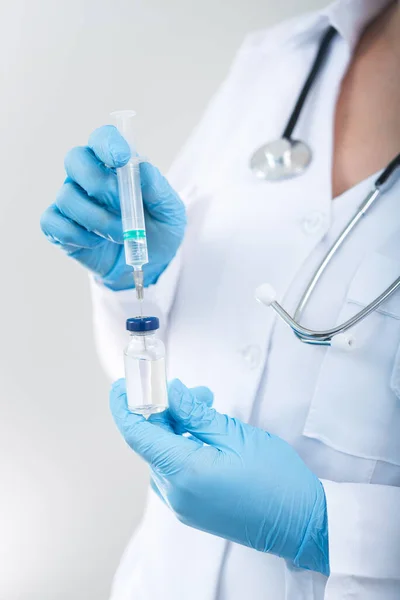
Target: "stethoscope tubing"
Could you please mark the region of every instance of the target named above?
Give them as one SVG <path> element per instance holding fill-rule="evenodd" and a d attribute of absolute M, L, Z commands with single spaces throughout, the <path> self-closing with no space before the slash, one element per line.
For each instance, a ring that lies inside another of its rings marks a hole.
<path fill-rule="evenodd" d="M 318 282 L 331 261 L 355 227 L 367 213 L 381 195 L 383 186 L 392 183 L 396 171 L 400 165 L 400 152 L 387 166 L 376 180 L 373 188 L 362 203 L 353 217 L 339 235 L 318 266 L 299 301 L 293 317 L 292 318 L 275 298 L 275 294 L 270 286 L 260 286 L 269 288 L 265 295 L 265 290 L 258 299 L 272 308 L 291 329 L 301 341 L 308 344 L 331 345 L 333 338 L 346 332 L 376 310 L 391 296 L 400 288 L 400 276 L 373 301 L 352 317 L 343 323 L 330 329 L 318 331 L 303 327 L 299 322 L 306 306 Z M 328 50 L 336 32 L 335 28 L 330 26 L 323 36 L 315 59 L 282 135 L 282 139 L 286 140 L 293 146 L 295 142 L 292 138 L 292 134 L 296 125 L 305 102 L 327 55 Z M 351 346 L 351 341 L 348 337 L 346 345 Z M 303 142 L 295 141 L 307 147 Z M 268 149 L 268 144 L 263 146 Z"/>

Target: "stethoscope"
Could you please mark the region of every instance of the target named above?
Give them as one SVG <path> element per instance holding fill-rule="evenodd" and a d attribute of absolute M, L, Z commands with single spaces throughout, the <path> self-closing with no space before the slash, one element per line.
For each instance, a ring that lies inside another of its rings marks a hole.
<path fill-rule="evenodd" d="M 346 332 L 379 307 L 400 288 L 400 276 L 373 301 L 345 322 L 330 329 L 319 331 L 306 328 L 299 323 L 309 300 L 319 280 L 334 256 L 356 226 L 381 196 L 384 187 L 393 182 L 396 169 L 400 166 L 400 153 L 388 165 L 376 180 L 372 189 L 358 208 L 355 214 L 339 235 L 315 271 L 300 300 L 292 318 L 276 299 L 276 293 L 270 284 L 262 284 L 256 291 L 256 298 L 262 303 L 273 308 L 278 315 L 292 330 L 301 341 L 308 344 L 333 346 L 349 350 L 355 347 L 355 337 Z M 281 139 L 265 144 L 254 153 L 250 161 L 250 168 L 258 178 L 269 181 L 280 181 L 300 175 L 305 171 L 312 159 L 312 153 L 307 144 L 291 137 L 308 94 L 322 66 L 330 45 L 336 33 L 335 28 L 329 27 L 322 39 L 314 62 L 284 131 Z"/>

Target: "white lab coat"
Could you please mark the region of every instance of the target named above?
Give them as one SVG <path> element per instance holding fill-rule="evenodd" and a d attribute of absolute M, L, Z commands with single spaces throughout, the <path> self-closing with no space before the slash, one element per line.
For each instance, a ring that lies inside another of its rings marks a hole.
<path fill-rule="evenodd" d="M 359 347 L 352 353 L 301 344 L 272 311 L 254 302 L 254 287 L 265 281 L 270 282 L 288 309 L 292 310 L 316 264 L 373 184 L 376 174 L 331 201 L 331 174 L 334 112 L 340 84 L 359 34 L 366 22 L 382 8 L 386 1 L 343 1 L 320 13 L 308 15 L 247 38 L 227 78 L 169 176 L 188 204 L 189 225 L 183 248 L 156 285 L 147 291 L 148 312 L 156 312 L 167 324 L 168 376 L 177 376 L 188 386 L 207 385 L 214 391 L 216 409 L 273 432 L 290 442 L 325 485 L 328 509 L 331 576 L 328 580 L 321 575 L 292 568 L 287 562 L 182 525 L 151 491 L 143 521 L 126 551 L 114 582 L 112 600 L 243 600 L 311 600 L 400 600 L 400 294 L 395 294 L 384 307 L 356 327 Z M 304 323 L 314 328 L 324 328 L 343 321 L 381 292 L 400 273 L 400 183 L 392 187 L 352 235 L 321 281 L 305 313 Z M 315 155 L 305 175 L 285 182 L 269 183 L 256 180 L 248 168 L 249 155 L 263 143 L 280 136 L 317 49 L 320 36 L 330 22 L 339 30 L 325 66 L 307 102 L 294 136 L 308 141 Z M 95 332 L 101 360 L 113 380 L 123 374 L 121 355 L 126 339 L 124 320 L 133 313 L 133 291 L 114 293 L 93 282 Z"/>

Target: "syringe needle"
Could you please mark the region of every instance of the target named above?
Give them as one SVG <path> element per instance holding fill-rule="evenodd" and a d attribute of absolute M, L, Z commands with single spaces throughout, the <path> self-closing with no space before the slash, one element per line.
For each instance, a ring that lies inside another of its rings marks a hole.
<path fill-rule="evenodd" d="M 134 269 L 133 275 L 134 279 L 135 286 L 137 299 L 142 302 L 144 298 L 144 293 L 143 274 L 143 270 L 141 269 Z"/>
<path fill-rule="evenodd" d="M 139 301 L 140 309 L 140 316 L 143 317 L 143 308 L 144 292 L 143 277 L 143 273 L 142 269 L 134 269 L 133 274 L 135 286 L 137 300 Z"/>

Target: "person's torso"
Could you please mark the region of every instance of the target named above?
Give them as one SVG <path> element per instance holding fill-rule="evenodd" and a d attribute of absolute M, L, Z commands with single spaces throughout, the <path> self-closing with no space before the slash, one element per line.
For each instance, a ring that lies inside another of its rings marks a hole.
<path fill-rule="evenodd" d="M 231 91 L 226 110 L 221 112 L 221 128 L 230 132 L 214 151 L 209 173 L 195 191 L 183 253 L 183 264 L 169 321 L 168 341 L 169 377 L 178 376 L 187 386 L 206 385 L 215 393 L 215 409 L 275 433 L 290 442 L 319 477 L 339 481 L 400 485 L 400 294 L 395 294 L 387 304 L 356 327 L 357 348 L 351 353 L 303 344 L 266 308 L 254 301 L 254 289 L 261 283 L 270 282 L 291 314 L 316 266 L 373 185 L 374 175 L 332 201 L 331 178 L 334 113 L 337 96 L 350 57 L 343 40 L 337 39 L 305 107 L 294 136 L 306 140 L 313 150 L 313 161 L 304 176 L 274 184 L 255 179 L 248 166 L 250 156 L 258 146 L 280 136 L 315 55 L 320 35 L 316 34 L 301 43 L 266 53 L 256 48 L 241 58 L 241 73 Z M 238 600 L 249 595 L 253 600 L 322 599 L 325 579 L 320 575 L 289 569 L 283 561 L 188 528 L 178 522 L 152 495 L 136 542 L 127 551 L 125 563 L 136 562 L 135 573 L 127 574 L 126 596 L 116 593 L 115 600 L 152 600 L 162 594 L 178 600 L 190 594 L 191 600 Z M 355 230 L 324 275 L 305 311 L 302 323 L 314 329 L 325 329 L 345 320 L 367 304 L 400 275 L 399 183 L 388 191 Z M 153 564 L 157 575 L 151 582 Z"/>

